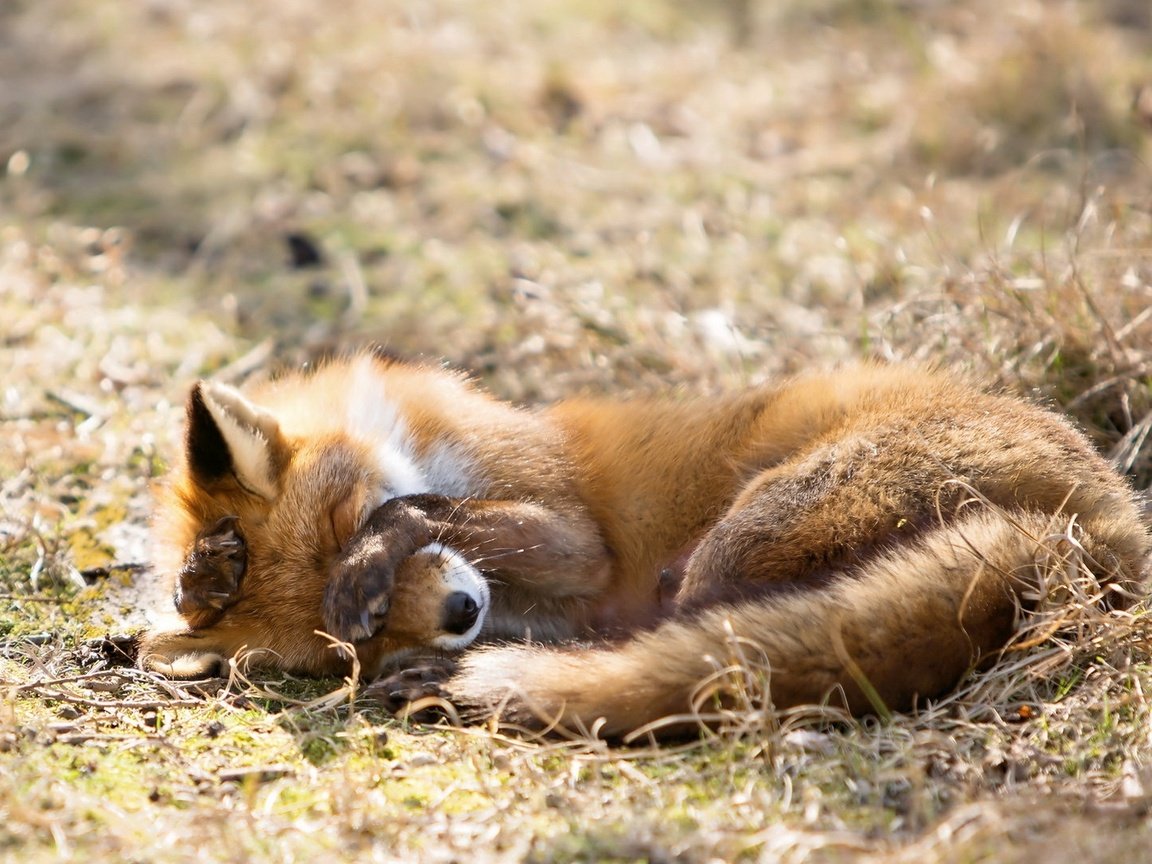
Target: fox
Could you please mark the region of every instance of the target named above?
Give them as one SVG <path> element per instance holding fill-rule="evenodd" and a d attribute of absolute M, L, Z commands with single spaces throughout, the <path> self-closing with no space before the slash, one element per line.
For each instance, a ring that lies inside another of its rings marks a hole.
<path fill-rule="evenodd" d="M 499 401 L 467 375 L 441 365 L 362 352 L 244 388 L 201 380 L 188 396 L 183 455 L 157 505 L 157 568 L 172 577 L 175 620 L 144 634 L 140 664 L 176 678 L 212 674 L 240 656 L 276 669 L 308 675 L 359 675 L 388 707 L 398 711 L 432 695 L 471 717 L 542 730 L 592 730 L 604 738 L 622 738 L 671 718 L 703 715 L 704 698 L 731 705 L 737 696 L 716 674 L 736 644 L 763 663 L 774 710 L 823 704 L 857 715 L 914 710 L 953 691 L 969 672 L 995 665 L 1044 596 L 1054 571 L 1074 559 L 1088 575 L 1098 604 L 1126 608 L 1146 597 L 1152 542 L 1134 491 L 1069 419 L 1023 398 L 977 385 L 954 373 L 912 365 L 865 363 L 711 395 L 566 399 L 540 407 Z"/>

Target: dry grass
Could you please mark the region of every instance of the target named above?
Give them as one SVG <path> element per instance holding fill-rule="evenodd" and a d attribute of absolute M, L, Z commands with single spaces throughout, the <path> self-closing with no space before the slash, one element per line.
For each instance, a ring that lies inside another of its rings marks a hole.
<path fill-rule="evenodd" d="M 533 401 L 581 391 L 713 390 L 861 356 L 922 359 L 964 369 L 1072 412 L 1141 489 L 1152 485 L 1152 228 L 1147 130 L 1129 110 L 1133 92 L 1152 78 L 1146 4 L 739 0 L 468 2 L 303 2 L 16 0 L 0 12 L 0 433 L 0 858 L 7 860 L 404 860 L 1121 861 L 1147 858 L 1152 785 L 1147 618 L 1094 612 L 1067 565 L 1065 590 L 1005 663 L 922 715 L 864 722 L 767 712 L 755 656 L 726 671 L 744 682 L 747 701 L 718 734 L 684 749 L 609 751 L 595 744 L 512 741 L 485 732 L 409 729 L 360 704 L 319 704 L 340 682 L 242 681 L 206 695 L 125 669 L 87 640 L 139 626 L 158 599 L 146 563 L 147 487 L 177 443 L 184 388 L 199 374 L 235 378 L 370 339 L 473 367 L 500 396 Z"/>

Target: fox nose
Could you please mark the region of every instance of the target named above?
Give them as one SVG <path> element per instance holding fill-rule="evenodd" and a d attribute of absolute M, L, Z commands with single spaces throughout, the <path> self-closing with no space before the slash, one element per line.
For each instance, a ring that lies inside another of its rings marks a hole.
<path fill-rule="evenodd" d="M 443 629 L 450 634 L 459 635 L 463 634 L 470 630 L 476 622 L 480 612 L 480 608 L 475 599 L 470 594 L 460 591 L 450 593 L 445 601 L 443 612 Z"/>

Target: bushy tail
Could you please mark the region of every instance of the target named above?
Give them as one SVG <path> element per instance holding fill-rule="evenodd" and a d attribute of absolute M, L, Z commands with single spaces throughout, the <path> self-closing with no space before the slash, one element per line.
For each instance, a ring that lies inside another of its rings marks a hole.
<path fill-rule="evenodd" d="M 687 620 L 672 620 L 621 645 L 589 648 L 517 646 L 491 648 L 471 653 L 448 685 L 449 696 L 462 705 L 478 706 L 508 722 L 536 728 L 555 726 L 617 738 L 668 716 L 707 715 L 714 706 L 738 704 L 733 682 L 741 677 L 717 673 L 741 658 L 754 658 L 767 672 L 768 697 L 777 709 L 827 702 L 858 714 L 908 709 L 919 699 L 948 692 L 971 668 L 994 659 L 1017 631 L 1021 610 L 1033 607 L 1055 575 L 1087 560 L 1093 570 L 1108 569 L 1121 579 L 1134 578 L 1142 562 L 1125 562 L 1112 552 L 1114 537 L 1102 542 L 1043 515 L 1007 515 L 989 509 L 925 534 L 919 541 L 897 549 L 824 587 L 774 595 L 705 611 Z M 669 723 L 664 729 L 683 731 L 684 724 Z"/>

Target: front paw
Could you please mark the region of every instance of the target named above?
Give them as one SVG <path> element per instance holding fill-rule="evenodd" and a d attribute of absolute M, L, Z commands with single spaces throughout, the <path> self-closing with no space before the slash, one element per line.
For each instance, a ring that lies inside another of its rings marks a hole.
<path fill-rule="evenodd" d="M 177 611 L 182 614 L 192 628 L 208 626 L 220 618 L 225 610 L 239 599 L 241 581 L 246 570 L 247 556 L 246 542 L 239 528 L 239 519 L 235 516 L 225 516 L 197 536 L 183 566 L 177 575 L 173 598 Z"/>
<path fill-rule="evenodd" d="M 365 641 L 383 629 L 390 604 L 396 569 L 403 560 L 431 542 L 436 531 L 435 525 L 406 498 L 393 498 L 378 507 L 352 538 L 331 571 L 323 603 L 323 618 L 328 632 L 336 638 L 353 643 Z"/>
<path fill-rule="evenodd" d="M 359 643 L 371 638 L 382 629 L 390 606 L 394 579 L 393 565 L 386 555 L 363 554 L 344 558 L 333 566 L 323 601 L 323 615 L 327 632 L 345 642 Z"/>
<path fill-rule="evenodd" d="M 433 722 L 449 715 L 445 684 L 456 670 L 456 663 L 447 659 L 440 659 L 407 669 L 374 682 L 363 691 L 363 695 L 379 703 L 390 713 L 419 722 Z"/>

